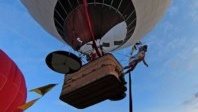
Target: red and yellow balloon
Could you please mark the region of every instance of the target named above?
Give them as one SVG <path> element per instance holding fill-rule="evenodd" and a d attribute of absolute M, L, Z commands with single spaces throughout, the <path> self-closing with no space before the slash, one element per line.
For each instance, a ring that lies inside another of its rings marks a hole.
<path fill-rule="evenodd" d="M 21 112 L 23 111 L 17 108 L 22 105 L 26 102 L 27 94 L 27 90 L 25 81 L 24 77 L 22 73 L 13 60 L 1 50 L 0 51 L 0 112 Z"/>

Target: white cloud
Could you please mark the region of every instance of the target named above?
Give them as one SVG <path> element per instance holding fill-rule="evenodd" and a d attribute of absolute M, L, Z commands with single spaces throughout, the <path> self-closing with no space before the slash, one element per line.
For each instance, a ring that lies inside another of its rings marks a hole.
<path fill-rule="evenodd" d="M 183 107 L 184 105 L 185 112 L 198 112 L 198 92 L 196 93 L 195 93 L 193 97 L 190 99 L 183 102 Z"/>
<path fill-rule="evenodd" d="M 191 3 L 192 3 L 190 6 L 189 14 L 192 19 L 194 22 L 198 22 L 198 1 L 197 0 L 193 0 Z"/>
<path fill-rule="evenodd" d="M 188 96 L 194 92 L 198 84 L 197 80 L 198 76 L 197 77 L 198 69 L 197 71 L 198 55 L 198 50 L 197 41 L 198 43 L 197 33 L 192 31 L 196 26 L 191 27 L 192 19 L 190 22 L 189 13 L 189 3 L 195 7 L 190 10 L 195 10 L 197 18 L 198 18 L 198 1 L 194 0 L 192 4 L 191 3 L 192 0 L 188 1 L 182 0 L 184 1 L 176 1 L 168 13 L 169 16 L 164 19 L 157 27 L 148 37 L 144 39 L 149 45 L 148 55 L 147 60 L 150 65 L 149 69 L 152 69 L 151 74 L 147 73 L 149 76 L 140 77 L 144 80 L 144 84 L 147 85 L 145 82 L 149 82 L 148 85 L 156 83 L 156 85 L 146 86 L 143 88 L 140 82 L 140 87 L 144 89 L 140 92 L 146 92 L 150 95 L 148 92 L 150 90 L 154 90 L 153 94 L 156 93 L 155 97 L 151 95 L 152 98 L 158 97 L 151 102 L 157 106 L 152 106 L 150 112 L 198 112 L 198 99 L 194 99 L 191 103 L 191 105 L 185 105 L 185 106 L 181 104 L 184 100 L 188 101 Z M 182 2 L 182 6 L 175 3 Z M 143 77 L 148 77 L 151 81 L 145 80 L 147 79 Z M 185 21 L 187 16 L 188 20 L 189 21 Z M 185 12 L 180 13 L 184 10 Z M 158 90 L 160 87 L 160 91 Z"/>

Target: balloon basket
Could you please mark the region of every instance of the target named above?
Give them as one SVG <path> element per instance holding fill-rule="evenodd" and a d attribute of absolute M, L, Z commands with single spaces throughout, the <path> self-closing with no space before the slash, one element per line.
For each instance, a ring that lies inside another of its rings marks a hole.
<path fill-rule="evenodd" d="M 86 64 L 78 71 L 74 73 L 65 75 L 65 78 L 60 97 L 60 99 L 68 104 L 77 108 L 82 109 L 98 103 L 103 101 L 109 99 L 116 97 L 117 95 L 121 95 L 125 94 L 126 88 L 125 86 L 120 79 L 119 76 L 118 70 L 122 70 L 123 68 L 119 62 L 115 59 L 113 55 L 109 54 L 107 54 L 103 56 Z"/>

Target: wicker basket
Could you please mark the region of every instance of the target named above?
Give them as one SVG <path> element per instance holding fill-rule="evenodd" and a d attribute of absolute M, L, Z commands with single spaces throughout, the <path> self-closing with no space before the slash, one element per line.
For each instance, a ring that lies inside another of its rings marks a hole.
<path fill-rule="evenodd" d="M 90 62 L 82 67 L 80 70 L 72 74 L 65 75 L 65 81 L 63 85 L 62 90 L 60 97 L 61 100 L 77 108 L 82 109 L 100 102 L 118 95 L 125 93 L 126 89 L 126 88 L 120 80 L 119 76 L 118 71 L 122 69 L 122 67 L 118 61 L 111 54 L 107 54 L 95 60 Z"/>

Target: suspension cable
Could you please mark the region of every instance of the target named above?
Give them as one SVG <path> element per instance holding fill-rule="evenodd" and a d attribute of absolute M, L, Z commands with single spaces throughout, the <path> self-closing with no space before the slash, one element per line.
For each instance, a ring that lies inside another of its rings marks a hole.
<path fill-rule="evenodd" d="M 85 10 L 86 18 L 89 28 L 91 35 L 93 43 L 93 46 L 91 47 L 95 48 L 97 55 L 101 57 L 101 53 L 100 53 L 96 44 L 93 31 L 90 20 L 87 7 L 87 0 L 83 0 L 84 10 Z"/>
<path fill-rule="evenodd" d="M 131 72 L 129 72 L 129 112 L 133 112 L 133 107 L 132 94 L 132 83 Z"/>

